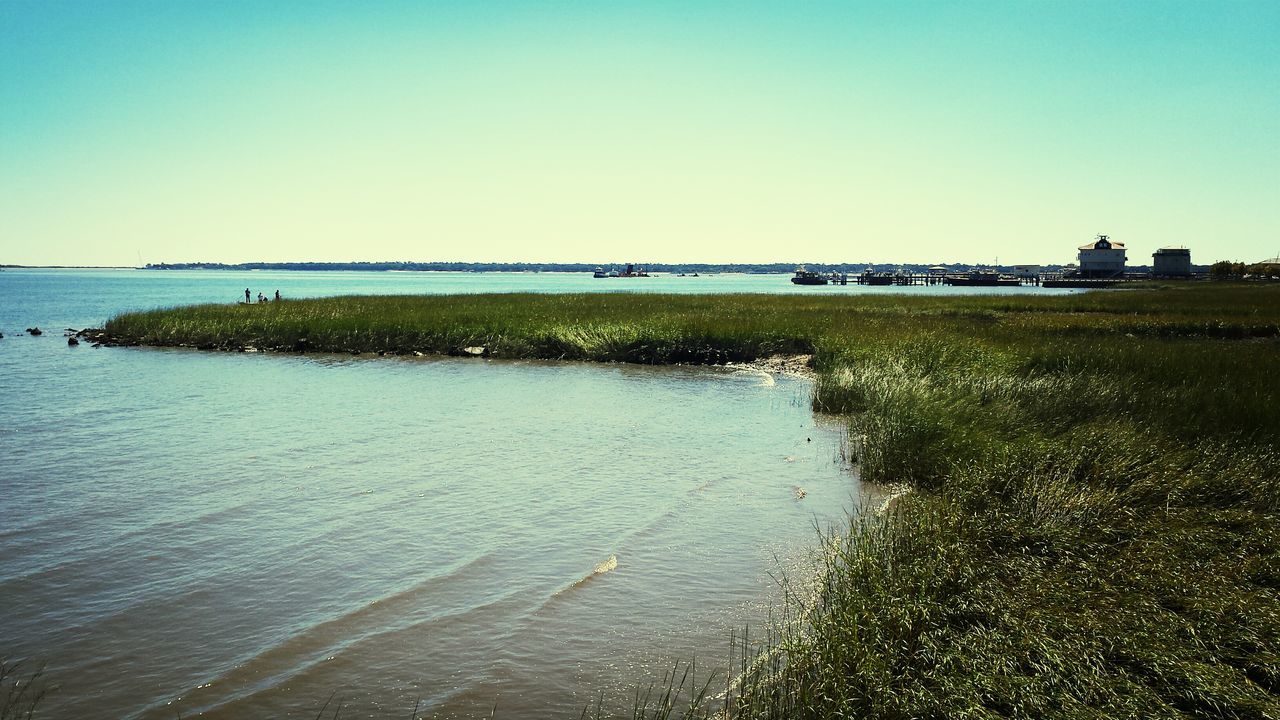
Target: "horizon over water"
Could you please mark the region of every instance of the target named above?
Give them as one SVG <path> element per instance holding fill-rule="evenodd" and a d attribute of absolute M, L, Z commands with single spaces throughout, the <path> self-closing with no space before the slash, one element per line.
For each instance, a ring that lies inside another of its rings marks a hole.
<path fill-rule="evenodd" d="M 1070 294 L 1079 290 L 1036 287 L 868 286 L 806 286 L 792 284 L 787 275 L 721 273 L 688 277 L 665 274 L 657 277 L 594 279 L 590 273 L 524 272 L 221 270 L 157 270 L 101 268 L 7 268 L 0 272 L 0 290 L 9 304 L 0 317 L 0 333 L 37 323 L 82 326 L 101 325 L 113 314 L 178 305 L 241 301 L 247 287 L 255 298 L 259 290 L 270 297 L 277 288 L 285 299 L 351 294 L 461 294 L 526 292 L 543 293 L 650 292 L 680 293 L 1017 295 L 1024 294 Z M 80 315 L 49 316 L 59 309 L 77 309 Z"/>

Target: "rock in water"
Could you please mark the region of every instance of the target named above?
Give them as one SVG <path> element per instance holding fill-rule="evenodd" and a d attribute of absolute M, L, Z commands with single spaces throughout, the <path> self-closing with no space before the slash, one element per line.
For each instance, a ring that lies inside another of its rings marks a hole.
<path fill-rule="evenodd" d="M 37 327 L 26 328 L 26 332 L 33 336 L 39 336 L 43 334 L 41 330 Z"/>
<path fill-rule="evenodd" d="M 482 346 L 472 346 L 463 348 L 463 352 L 470 355 L 475 356 L 480 356 L 484 355 L 486 349 Z"/>
<path fill-rule="evenodd" d="M 79 346 L 79 341 L 73 336 L 67 338 L 67 342 L 68 346 Z"/>

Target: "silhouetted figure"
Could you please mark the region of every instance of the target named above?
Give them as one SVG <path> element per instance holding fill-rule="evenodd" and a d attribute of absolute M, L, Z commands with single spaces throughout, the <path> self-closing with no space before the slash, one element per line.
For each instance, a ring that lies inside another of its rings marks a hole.
<path fill-rule="evenodd" d="M 277 289 L 274 294 L 274 300 L 276 301 L 280 301 L 281 299 L 280 291 Z"/>
<path fill-rule="evenodd" d="M 245 288 L 245 304 L 249 304 L 251 300 L 250 301 L 251 296 L 249 288 Z"/>

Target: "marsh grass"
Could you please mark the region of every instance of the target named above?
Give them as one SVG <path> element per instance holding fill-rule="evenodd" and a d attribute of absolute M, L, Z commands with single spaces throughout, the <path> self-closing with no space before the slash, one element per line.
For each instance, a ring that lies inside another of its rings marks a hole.
<path fill-rule="evenodd" d="M 324 299 L 255 306 L 207 306 L 125 315 L 105 328 L 116 342 L 217 348 L 455 354 L 479 345 L 491 356 L 664 363 L 721 363 L 789 353 L 813 353 L 815 408 L 848 416 L 853 455 L 865 480 L 910 483 L 914 490 L 880 516 L 861 519 L 845 534 L 821 540 L 824 570 L 812 592 L 792 592 L 781 622 L 759 646 L 741 642 L 737 680 L 717 694 L 709 681 L 677 667 L 658 688 L 635 697 L 635 718 L 732 716 L 744 718 L 1187 717 L 1280 718 L 1280 287 L 1188 285 L 1170 288 L 1048 297 L 533 295 Z"/>
<path fill-rule="evenodd" d="M 20 660 L 16 661 L 0 658 L 0 720 L 29 720 L 34 716 L 39 705 L 47 695 L 56 689 L 45 681 L 43 664 L 29 668 L 27 663 Z"/>

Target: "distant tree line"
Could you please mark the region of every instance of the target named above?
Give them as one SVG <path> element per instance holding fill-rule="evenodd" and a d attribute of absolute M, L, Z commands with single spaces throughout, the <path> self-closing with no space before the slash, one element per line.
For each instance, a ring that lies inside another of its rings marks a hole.
<path fill-rule="evenodd" d="M 1242 262 L 1220 261 L 1210 266 L 1209 277 L 1216 279 L 1222 279 L 1241 278 L 1246 276 L 1263 277 L 1275 277 L 1280 276 L 1280 269 L 1273 265 L 1266 265 L 1262 263 L 1246 264 Z"/>
<path fill-rule="evenodd" d="M 383 262 L 259 262 L 230 264 L 213 262 L 167 263 L 148 263 L 144 268 L 154 270 L 186 270 L 199 269 L 222 270 L 293 270 L 316 271 L 440 271 L 463 272 L 591 272 L 598 268 L 609 269 L 624 269 L 628 263 L 537 263 L 519 262 L 497 263 L 457 262 Z M 790 273 L 802 264 L 808 269 L 816 272 L 857 274 L 870 267 L 877 271 L 891 271 L 901 268 L 911 272 L 924 272 L 931 266 L 918 264 L 880 263 L 796 263 L 792 262 L 772 263 L 677 263 L 634 263 L 637 269 L 660 273 Z M 969 263 L 943 264 L 948 270 L 963 271 L 972 267 Z M 1013 266 L 998 266 L 1003 270 L 1011 270 Z M 1046 271 L 1059 266 L 1045 266 Z"/>

